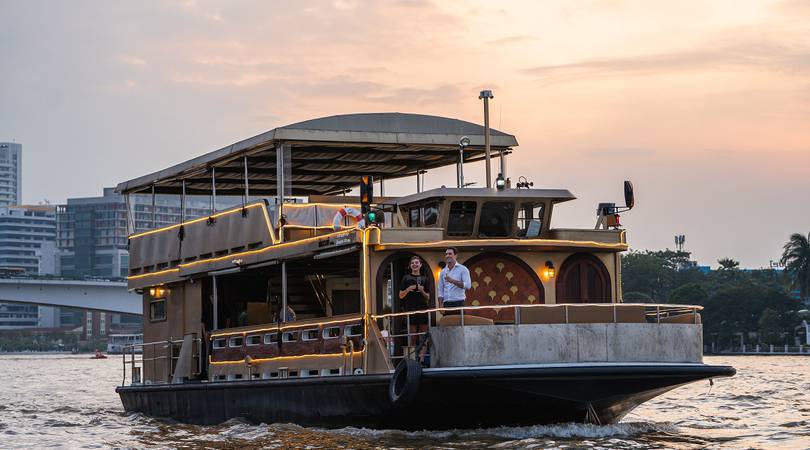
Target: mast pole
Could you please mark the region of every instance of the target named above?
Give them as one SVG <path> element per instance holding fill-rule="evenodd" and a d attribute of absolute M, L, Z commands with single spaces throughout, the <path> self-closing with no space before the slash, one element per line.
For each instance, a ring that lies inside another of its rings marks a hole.
<path fill-rule="evenodd" d="M 484 129 L 485 151 L 486 175 L 486 185 L 488 189 L 492 187 L 491 169 L 490 136 L 489 111 L 489 99 L 495 98 L 494 97 L 491 90 L 482 90 L 479 95 L 479 99 L 483 99 L 484 111 Z"/>

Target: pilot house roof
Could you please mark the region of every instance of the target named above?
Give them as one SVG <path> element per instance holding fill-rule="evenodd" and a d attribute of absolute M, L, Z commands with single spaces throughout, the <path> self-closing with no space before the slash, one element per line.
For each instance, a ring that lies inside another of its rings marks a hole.
<path fill-rule="evenodd" d="M 151 192 L 152 188 L 159 194 L 180 194 L 184 180 L 187 194 L 208 195 L 212 193 L 212 168 L 216 179 L 216 194 L 221 195 L 242 195 L 244 191 L 244 158 L 247 157 L 249 190 L 251 195 L 276 195 L 276 147 L 282 144 L 290 146 L 292 195 L 335 194 L 359 185 L 359 176 L 370 175 L 376 178 L 391 179 L 414 175 L 417 171 L 455 164 L 458 160 L 459 141 L 464 136 L 469 137 L 470 143 L 465 152 L 465 163 L 484 159 L 484 128 L 477 124 L 445 117 L 400 113 L 369 113 L 330 116 L 279 127 L 165 169 L 121 183 L 116 187 L 120 193 Z M 491 129 L 492 156 L 518 145 L 515 136 Z"/>

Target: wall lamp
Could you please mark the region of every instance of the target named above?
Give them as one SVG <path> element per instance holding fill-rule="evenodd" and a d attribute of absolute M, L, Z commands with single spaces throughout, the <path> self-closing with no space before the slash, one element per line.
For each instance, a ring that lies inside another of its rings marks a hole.
<path fill-rule="evenodd" d="M 545 266 L 543 273 L 546 278 L 551 279 L 555 277 L 556 273 L 555 267 L 551 261 L 546 261 Z"/>

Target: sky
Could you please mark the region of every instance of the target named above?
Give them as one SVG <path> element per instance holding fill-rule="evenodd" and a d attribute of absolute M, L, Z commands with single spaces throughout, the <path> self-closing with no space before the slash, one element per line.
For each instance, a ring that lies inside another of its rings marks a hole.
<path fill-rule="evenodd" d="M 633 250 L 674 248 L 674 234 L 686 234 L 686 248 L 699 263 L 716 267 L 718 258 L 730 257 L 753 269 L 778 259 L 790 233 L 810 233 L 810 1 L 584 0 L 507 2 L 475 1 L 144 1 L 140 2 L 0 0 L 0 140 L 23 144 L 23 201 L 61 203 L 67 198 L 100 195 L 102 188 L 154 171 L 282 125 L 333 114 L 395 111 L 438 115 L 483 123 L 480 89 L 492 89 L 491 118 L 493 127 L 515 135 L 520 144 L 507 161 L 508 177 L 526 176 L 536 187 L 567 188 L 579 199 L 555 208 L 554 227 L 594 227 L 597 202 L 622 202 L 622 180 L 633 180 L 637 207 L 621 217 Z M 454 182 L 453 168 L 426 174 L 427 188 Z M 386 194 L 406 194 L 416 189 L 414 180 L 386 184 Z M 465 179 L 483 181 L 482 164 L 465 169 Z"/>

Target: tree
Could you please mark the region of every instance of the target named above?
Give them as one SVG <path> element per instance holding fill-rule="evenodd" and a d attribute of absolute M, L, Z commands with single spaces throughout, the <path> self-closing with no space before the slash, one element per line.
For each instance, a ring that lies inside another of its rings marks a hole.
<path fill-rule="evenodd" d="M 734 260 L 730 258 L 723 258 L 718 260 L 719 267 L 718 270 L 723 270 L 728 271 L 739 270 L 739 262 Z"/>
<path fill-rule="evenodd" d="M 791 289 L 798 289 L 802 298 L 807 298 L 810 293 L 810 232 L 807 237 L 798 233 L 794 233 L 790 237 L 788 242 L 784 245 L 782 257 L 780 262 L 785 265 L 785 274 L 788 278 L 788 282 Z"/>
<path fill-rule="evenodd" d="M 782 329 L 778 312 L 770 308 L 766 308 L 762 313 L 759 320 L 760 334 L 760 338 L 763 343 L 772 345 L 783 343 L 782 334 Z"/>
<path fill-rule="evenodd" d="M 669 302 L 677 304 L 689 304 L 704 305 L 708 297 L 708 295 L 705 288 L 701 285 L 697 283 L 688 283 L 683 285 L 682 285 L 672 291 L 669 297 Z"/>

